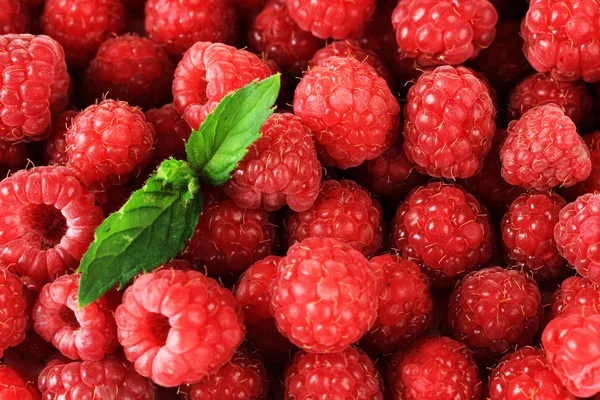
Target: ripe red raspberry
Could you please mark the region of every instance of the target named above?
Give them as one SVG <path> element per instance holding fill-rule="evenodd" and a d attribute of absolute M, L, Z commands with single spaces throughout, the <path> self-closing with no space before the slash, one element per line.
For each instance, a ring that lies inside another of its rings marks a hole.
<path fill-rule="evenodd" d="M 29 317 L 27 307 L 26 294 L 26 290 L 18 276 L 4 267 L 0 267 L 0 308 L 2 311 L 0 314 L 0 357 L 4 357 L 4 352 L 7 348 L 16 346 L 24 340 Z M 0 394 L 2 385 L 0 381 Z"/>
<path fill-rule="evenodd" d="M 158 109 L 151 109 L 145 113 L 147 121 L 153 125 L 155 133 L 154 155 L 150 165 L 157 165 L 162 161 L 172 156 L 177 159 L 186 159 L 185 144 L 191 134 L 191 130 L 189 126 L 177 111 L 171 102 Z"/>
<path fill-rule="evenodd" d="M 499 267 L 493 267 L 470 273 L 462 279 L 454 290 L 450 299 L 448 315 L 448 321 L 454 338 L 466 344 L 474 350 L 477 358 L 484 364 L 495 361 L 503 354 L 515 348 L 531 344 L 543 321 L 543 307 L 541 295 L 536 282 L 530 277 L 516 270 L 506 270 Z"/>
<path fill-rule="evenodd" d="M 132 365 L 125 361 L 107 357 L 99 361 L 79 361 L 71 362 L 67 359 L 62 358 L 50 360 L 40 375 L 38 385 L 44 399 L 110 399 L 155 400 L 154 388 L 149 380 L 143 378 L 135 371 Z"/>
<path fill-rule="evenodd" d="M 44 286 L 34 307 L 32 314 L 35 331 L 45 340 L 52 343 L 65 356 L 73 360 L 98 361 L 117 349 L 116 326 L 114 318 L 114 310 L 115 304 L 110 304 L 107 297 L 103 296 L 91 304 L 81 309 L 78 308 L 79 275 L 65 275 Z"/>
<path fill-rule="evenodd" d="M 577 276 L 573 276 L 566 279 L 562 282 L 560 288 L 553 293 L 550 305 L 551 313 L 554 317 L 570 313 L 581 313 L 582 310 L 587 309 L 593 310 L 600 313 L 600 287 L 594 284 L 588 279 Z"/>
<path fill-rule="evenodd" d="M 588 178 L 580 182 L 565 190 L 565 195 L 567 199 L 574 199 L 587 193 L 591 193 L 600 192 L 600 132 L 596 132 L 583 136 L 583 140 L 588 147 L 590 152 L 591 168 L 591 172 Z"/>
<path fill-rule="evenodd" d="M 477 57 L 482 49 L 487 48 L 493 42 L 496 32 L 495 26 L 498 19 L 497 11 L 488 0 L 399 0 L 398 4 L 392 15 L 392 21 L 396 34 L 396 40 L 400 48 L 411 58 L 416 58 L 420 64 L 426 66 L 447 64 L 455 65 Z"/>
<path fill-rule="evenodd" d="M 242 312 L 232 293 L 201 273 L 191 270 L 164 269 L 138 277 L 125 292 L 122 303 L 117 309 L 115 317 L 118 328 L 118 337 L 128 359 L 133 362 L 137 372 L 146 377 L 150 377 L 156 384 L 167 387 L 174 387 L 184 383 L 194 383 L 215 372 L 232 357 L 236 348 L 242 343 L 245 333 Z"/>
<path fill-rule="evenodd" d="M 83 2 L 79 0 L 46 0 L 41 20 L 43 33 L 51 37 L 61 44 L 65 52 L 67 63 L 71 68 L 78 68 L 85 67 L 92 58 L 104 40 L 112 35 L 121 33 L 125 27 L 125 10 L 121 0 L 87 0 Z"/>
<path fill-rule="evenodd" d="M 582 138 L 578 135 L 574 123 L 566 116 L 561 108 L 555 104 L 548 104 L 536 107 L 524 113 L 521 119 L 511 122 L 508 127 L 508 135 L 500 151 L 500 156 L 502 163 L 502 175 L 509 184 L 521 186 L 527 189 L 533 189 L 541 191 L 547 190 L 559 185 L 564 187 L 568 187 L 586 179 L 590 175 L 591 165 L 589 150 Z"/>
<path fill-rule="evenodd" d="M 481 396 L 482 386 L 477 365 L 474 361 L 470 350 L 465 346 L 447 337 L 433 337 L 420 340 L 416 343 L 406 352 L 397 352 L 390 364 L 388 372 L 388 380 L 391 386 L 392 400 L 427 400 L 450 399 L 479 400 Z"/>
<path fill-rule="evenodd" d="M 331 238 L 309 238 L 289 248 L 287 255 L 279 262 L 276 279 L 271 288 L 271 310 L 280 332 L 305 351 L 318 353 L 342 351 L 355 342 L 371 328 L 377 316 L 378 289 L 376 277 L 364 256 L 349 245 Z"/>
<path fill-rule="evenodd" d="M 29 31 L 30 17 L 28 9 L 18 0 L 0 0 L 0 9 L 3 11 L 0 15 L 0 35 L 25 33 Z"/>
<path fill-rule="evenodd" d="M 502 220 L 502 240 L 511 264 L 522 264 L 526 271 L 531 271 L 536 279 L 541 280 L 564 276 L 568 270 L 565 259 L 558 252 L 554 238 L 554 227 L 558 223 L 560 210 L 567 204 L 565 200 L 556 194 L 530 192 L 519 197 L 512 204 Z"/>
<path fill-rule="evenodd" d="M 542 344 L 546 351 L 549 363 L 553 371 L 572 394 L 579 397 L 590 397 L 600 393 L 600 367 L 598 363 L 600 356 L 600 314 L 592 310 L 584 309 L 583 310 L 554 318 L 546 327 L 542 336 Z"/>
<path fill-rule="evenodd" d="M 66 139 L 65 136 L 74 119 L 79 113 L 78 111 L 69 110 L 62 113 L 53 121 L 51 134 L 45 142 L 44 145 L 44 158 L 48 165 L 58 165 L 62 166 L 66 165 L 68 160 Z"/>
<path fill-rule="evenodd" d="M 491 372 L 489 386 L 489 400 L 543 399 L 548 400 L 576 400 L 574 396 L 565 388 L 557 376 L 553 373 L 542 349 L 531 347 L 526 347 L 504 357 L 500 362 Z"/>
<path fill-rule="evenodd" d="M 96 206 L 94 195 L 74 177 L 69 169 L 62 167 L 37 167 L 29 170 L 22 170 L 0 182 L 0 218 L 3 222 L 0 227 L 0 264 L 8 266 L 20 275 L 28 278 L 28 283 L 38 285 L 53 280 L 67 272 L 77 268 L 81 258 L 94 238 L 95 229 L 103 220 L 102 210 Z"/>
<path fill-rule="evenodd" d="M 381 255 L 371 259 L 370 264 L 379 281 L 379 295 L 378 318 L 368 335 L 361 340 L 361 347 L 375 354 L 380 353 L 389 354 L 406 347 L 415 339 L 426 331 L 433 324 L 433 301 L 427 276 L 421 272 L 418 266 L 411 261 L 402 259 L 396 255 Z"/>
<path fill-rule="evenodd" d="M 290 16 L 302 29 L 309 31 L 315 36 L 322 39 L 326 39 L 331 38 L 337 40 L 345 39 L 356 36 L 360 34 L 366 22 L 373 16 L 376 6 L 376 0 L 286 0 Z"/>
<path fill-rule="evenodd" d="M 220 43 L 198 42 L 187 51 L 175 71 L 175 78 L 173 85 L 174 106 L 187 122 L 192 129 L 197 129 L 207 116 L 227 94 L 244 86 L 255 80 L 262 80 L 271 75 L 271 69 L 255 55 L 245 50 L 239 50 L 234 47 Z"/>
<path fill-rule="evenodd" d="M 351 347 L 342 352 L 322 354 L 315 354 L 299 351 L 285 369 L 285 380 L 286 400 L 315 399 L 345 399 L 368 400 L 383 400 L 383 383 L 381 377 L 369 357 L 359 349 Z"/>
<path fill-rule="evenodd" d="M 138 175 L 145 165 L 151 158 L 155 135 L 153 126 L 147 122 L 142 110 L 130 106 L 125 102 L 104 99 L 101 103 L 89 106 L 73 119 L 73 122 L 66 135 L 68 165 L 83 182 L 95 188 L 106 188 L 113 184 L 121 184 Z"/>
<path fill-rule="evenodd" d="M 230 0 L 147 0 L 145 8 L 145 28 L 151 39 L 164 44 L 167 50 L 174 55 L 180 55 L 184 53 L 197 42 L 213 42 L 229 44 L 235 42 L 238 32 L 237 12 Z"/>
<path fill-rule="evenodd" d="M 268 400 L 269 384 L 267 373 L 263 364 L 259 359 L 254 358 L 250 358 L 244 354 L 237 352 L 228 363 L 224 365 L 216 372 L 207 376 L 201 382 L 178 389 L 181 400 L 218 400 L 233 399 L 260 400 Z"/>
<path fill-rule="evenodd" d="M 0 398 L 3 400 L 40 400 L 39 394 L 35 388 L 35 385 L 30 382 L 24 382 L 17 372 L 6 366 L 0 366 Z"/>
<path fill-rule="evenodd" d="M 418 171 L 433 176 L 453 179 L 471 177 L 481 169 L 485 155 L 490 151 L 495 130 L 495 108 L 487 86 L 472 70 L 462 67 L 441 66 L 433 70 L 425 71 L 414 86 L 409 90 L 405 115 L 404 135 L 405 139 L 404 148 L 409 159 L 416 163 Z"/>
<path fill-rule="evenodd" d="M 450 286 L 464 274 L 486 263 L 491 257 L 493 238 L 491 223 L 486 211 L 474 197 L 455 185 L 433 182 L 428 185 L 415 188 L 397 210 L 395 218 L 393 235 L 395 244 L 402 253 L 404 257 L 421 264 L 425 272 L 436 286 Z"/>
<path fill-rule="evenodd" d="M 12 143 L 0 141 L 0 179 L 7 177 L 11 173 L 13 173 L 25 168 L 33 155 L 32 148 L 23 142 L 18 142 Z"/>
<path fill-rule="evenodd" d="M 380 249 L 383 239 L 383 213 L 379 202 L 371 197 L 370 194 L 353 181 L 345 180 L 340 181 L 328 180 L 323 183 L 318 197 L 312 207 L 306 211 L 288 214 L 285 225 L 287 230 L 288 242 L 290 246 L 310 237 L 324 238 L 331 237 L 348 244 L 354 249 L 361 252 L 367 257 L 371 257 Z"/>
<path fill-rule="evenodd" d="M 116 99 L 127 102 L 133 106 L 137 106 L 147 109 L 163 103 L 162 100 L 168 97 L 171 93 L 171 85 L 173 78 L 174 68 L 163 46 L 149 39 L 129 34 L 122 36 L 110 38 L 103 42 L 87 69 L 83 81 L 83 90 L 89 103 L 105 98 Z"/>
<path fill-rule="evenodd" d="M 392 145 L 396 139 L 398 133 L 400 106 L 384 79 L 380 77 L 374 68 L 355 59 L 343 57 L 330 57 L 320 65 L 313 68 L 305 74 L 296 89 L 294 100 L 294 111 L 314 133 L 316 142 L 320 146 L 327 165 L 344 169 L 360 165 L 366 160 L 375 158 Z"/>
<path fill-rule="evenodd" d="M 362 48 L 371 50 L 376 52 L 386 62 L 394 60 L 395 53 L 398 48 L 395 37 L 395 33 L 390 16 L 397 4 L 397 0 L 379 0 L 377 6 L 376 11 L 367 26 L 364 32 L 358 39 Z"/>
<path fill-rule="evenodd" d="M 45 139 L 50 133 L 51 120 L 67 106 L 70 81 L 65 62 L 62 48 L 55 40 L 43 35 L 37 36 L 26 34 L 9 34 L 0 36 L 0 72 L 3 77 L 0 86 L 0 139 L 4 141 L 39 141 Z"/>

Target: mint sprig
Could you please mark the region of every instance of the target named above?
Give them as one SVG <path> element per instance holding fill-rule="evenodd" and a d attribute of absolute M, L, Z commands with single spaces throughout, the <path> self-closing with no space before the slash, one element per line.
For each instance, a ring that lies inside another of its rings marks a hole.
<path fill-rule="evenodd" d="M 78 271 L 81 275 L 78 298 L 80 308 L 88 305 L 118 284 L 122 287 L 141 271 L 149 272 L 177 255 L 194 233 L 203 205 L 200 189 L 201 184 L 221 185 L 230 179 L 230 174 L 247 153 L 247 148 L 260 138 L 260 130 L 265 121 L 274 111 L 274 105 L 280 89 L 280 75 L 274 75 L 260 82 L 254 82 L 225 97 L 207 118 L 197 131 L 193 131 L 186 145 L 187 161 L 165 160 L 150 177 L 142 189 L 135 191 L 122 208 L 105 219 L 95 232 L 95 238 L 81 261 Z"/>

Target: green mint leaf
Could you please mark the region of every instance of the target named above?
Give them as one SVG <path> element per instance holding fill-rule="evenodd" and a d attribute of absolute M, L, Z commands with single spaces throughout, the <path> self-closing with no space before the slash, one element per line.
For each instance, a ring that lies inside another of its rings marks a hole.
<path fill-rule="evenodd" d="M 177 255 L 194 233 L 203 204 L 199 183 L 196 174 L 186 162 L 169 159 L 163 162 L 155 174 L 150 177 L 143 188 L 133 193 L 131 197 L 119 211 L 111 215 L 97 228 L 94 241 L 82 259 L 78 270 L 81 274 L 78 300 L 80 308 L 90 304 L 119 283 L 125 284 L 141 271 L 148 272 Z"/>
<path fill-rule="evenodd" d="M 253 82 L 225 97 L 201 125 L 198 131 L 193 131 L 186 145 L 186 150 L 188 161 L 193 168 L 198 171 L 203 181 L 218 186 L 230 179 L 230 175 L 237 165 L 246 155 L 248 147 L 260 138 L 260 130 L 265 121 L 275 110 L 274 105 L 280 90 L 280 75 L 277 74 L 259 82 Z"/>

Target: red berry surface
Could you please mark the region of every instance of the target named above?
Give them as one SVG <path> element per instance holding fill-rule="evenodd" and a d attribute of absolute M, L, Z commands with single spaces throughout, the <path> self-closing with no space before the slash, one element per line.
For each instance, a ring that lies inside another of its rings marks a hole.
<path fill-rule="evenodd" d="M 587 193 L 591 193 L 600 192 L 600 132 L 597 132 L 589 134 L 583 136 L 583 140 L 588 147 L 590 152 L 591 168 L 591 172 L 587 179 L 579 182 L 569 188 L 566 188 L 565 193 L 568 199 L 574 199 Z"/>
<path fill-rule="evenodd" d="M 66 138 L 66 134 L 73 121 L 74 117 L 78 115 L 79 111 L 69 110 L 60 114 L 52 123 L 52 131 L 50 135 L 44 143 L 44 158 L 48 165 L 54 165 L 65 166 L 68 160 Z"/>
<path fill-rule="evenodd" d="M 3 310 L 0 314 L 0 357 L 4 357 L 4 352 L 7 348 L 16 346 L 24 340 L 29 318 L 29 310 L 27 310 L 27 297 L 26 290 L 18 276 L 5 267 L 0 267 L 0 310 Z M 0 379 L 0 395 L 2 392 L 2 379 Z"/>
<path fill-rule="evenodd" d="M 365 257 L 349 245 L 333 239 L 308 238 L 290 248 L 285 256 L 278 264 L 277 277 L 271 288 L 271 310 L 280 332 L 305 351 L 313 353 L 336 352 L 342 351 L 358 340 L 373 324 L 377 316 L 378 290 L 376 277 Z"/>
<path fill-rule="evenodd" d="M 577 276 L 573 276 L 566 279 L 562 282 L 559 288 L 553 293 L 550 306 L 552 316 L 557 316 L 569 313 L 579 313 L 586 308 L 600 313 L 600 287 L 594 284 L 588 279 Z"/>
<path fill-rule="evenodd" d="M 185 143 L 189 138 L 191 131 L 189 126 L 177 111 L 171 102 L 157 109 L 151 109 L 145 113 L 147 121 L 154 127 L 155 133 L 154 154 L 150 165 L 158 165 L 161 161 L 171 157 L 182 160 L 186 158 L 185 147 Z"/>
<path fill-rule="evenodd" d="M 6 366 L 0 366 L 0 397 L 4 400 L 40 400 L 39 394 L 35 388 L 35 385 L 30 382 L 25 382 L 16 371 Z"/>
<path fill-rule="evenodd" d="M 232 0 L 233 4 L 240 10 L 244 12 L 259 10 L 263 7 L 266 1 L 267 0 Z M 242 16 L 244 15 L 243 13 Z"/>
<path fill-rule="evenodd" d="M 0 16 L 0 34 L 4 35 L 12 33 L 18 34 L 21 33 L 25 33 L 29 31 L 30 19 L 30 13 L 26 6 L 18 0 L 2 0 L 0 3 L 0 8 L 3 12 Z"/>
<path fill-rule="evenodd" d="M 7 177 L 10 173 L 14 173 L 25 168 L 28 164 L 32 156 L 32 148 L 23 142 L 9 143 L 11 142 L 0 142 L 0 179 Z"/>

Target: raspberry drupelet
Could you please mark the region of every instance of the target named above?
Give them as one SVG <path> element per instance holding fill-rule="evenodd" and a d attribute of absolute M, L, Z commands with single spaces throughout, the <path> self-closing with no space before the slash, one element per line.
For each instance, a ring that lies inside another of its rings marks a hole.
<path fill-rule="evenodd" d="M 284 258 L 279 261 L 276 280 L 271 287 L 271 310 L 280 332 L 296 345 L 307 352 L 316 353 L 340 352 L 346 349 L 371 328 L 377 316 L 378 296 L 377 278 L 363 255 L 346 244 L 331 238 L 308 238 L 290 248 Z"/>
<path fill-rule="evenodd" d="M 0 397 L 4 400 L 39 400 L 40 398 L 34 384 L 30 382 L 25 382 L 16 371 L 6 366 L 0 366 Z"/>
<path fill-rule="evenodd" d="M 22 342 L 25 338 L 29 320 L 29 310 L 27 308 L 27 297 L 26 290 L 18 276 L 12 272 L 7 268 L 0 266 L 0 308 L 2 311 L 0 314 L 0 357 L 4 357 L 4 352 L 7 348 L 16 346 Z M 2 393 L 1 387 L 2 385 L 0 382 L 0 393 Z"/>
<path fill-rule="evenodd" d="M 327 166 L 334 166 L 344 169 L 360 165 L 366 160 L 374 159 L 394 143 L 398 134 L 400 105 L 383 78 L 368 64 L 351 58 L 333 56 L 306 73 L 296 88 L 293 107 L 296 115 L 300 116 L 309 129 L 313 132 L 322 161 Z"/>
<path fill-rule="evenodd" d="M 103 220 L 102 210 L 96 205 L 94 195 L 74 177 L 72 172 L 68 168 L 52 166 L 48 167 L 38 167 L 28 170 L 21 170 L 0 182 L 0 219 L 4 222 L 0 228 L 0 264 L 5 265 L 27 279 L 27 284 L 35 286 L 39 291 L 39 286 L 77 268 L 81 258 L 94 238 L 95 229 Z"/>
<path fill-rule="evenodd" d="M 579 182 L 565 190 L 565 195 L 568 200 L 574 200 L 579 196 L 585 195 L 587 193 L 591 193 L 600 192 L 600 132 L 595 132 L 583 136 L 583 140 L 588 147 L 590 152 L 591 168 L 591 174 L 584 180 Z"/>
<path fill-rule="evenodd" d="M 172 88 L 175 108 L 181 114 L 192 129 L 197 129 L 209 113 L 213 111 L 221 100 L 228 94 L 256 80 L 263 80 L 272 74 L 270 68 L 255 55 L 245 50 L 240 50 L 222 43 L 196 42 L 185 54 L 175 70 L 175 77 Z"/>
<path fill-rule="evenodd" d="M 472 177 L 483 167 L 484 158 L 491 148 L 495 130 L 495 109 L 488 86 L 470 69 L 462 67 L 443 66 L 423 73 L 409 91 L 405 111 L 404 135 L 405 139 L 404 147 L 407 155 L 417 166 L 418 171 L 432 176 L 452 179 Z"/>
<path fill-rule="evenodd" d="M 74 119 L 79 113 L 79 111 L 69 110 L 62 113 L 53 121 L 52 128 L 52 132 L 44 144 L 44 159 L 48 165 L 54 165 L 65 166 L 68 160 L 66 138 L 66 134 Z"/>
<path fill-rule="evenodd" d="M 414 188 L 398 209 L 394 221 L 393 239 L 396 245 L 404 257 L 420 264 L 435 286 L 451 286 L 464 274 L 486 263 L 491 257 L 493 242 L 493 233 L 490 220 L 484 207 L 471 195 L 458 186 L 437 182 Z"/>
<path fill-rule="evenodd" d="M 566 279 L 561 283 L 560 288 L 555 291 L 552 296 L 550 306 L 551 313 L 554 317 L 566 314 L 575 313 L 579 313 L 586 308 L 600 313 L 600 287 L 594 284 L 588 279 L 577 276 L 573 276 Z"/>
<path fill-rule="evenodd" d="M 0 140 L 12 142 L 25 141 L 39 141 L 44 139 L 50 134 L 51 122 L 67 105 L 70 80 L 67 70 L 63 49 L 56 41 L 47 36 L 40 35 L 36 36 L 28 34 L 9 34 L 0 36 L 0 71 L 2 78 L 0 89 Z"/>
<path fill-rule="evenodd" d="M 354 249 L 361 252 L 367 257 L 371 257 L 380 249 L 383 239 L 383 213 L 379 202 L 371 197 L 370 194 L 353 181 L 347 180 L 338 181 L 334 180 L 329 180 L 323 183 L 318 197 L 312 207 L 306 211 L 288 214 L 285 225 L 290 246 L 310 237 L 324 238 L 331 237 L 348 244 Z"/>
<path fill-rule="evenodd" d="M 196 271 L 190 270 L 185 271 L 168 268 L 164 268 L 154 272 L 142 275 L 125 291 L 122 303 L 117 309 L 115 317 L 118 328 L 117 334 L 126 356 L 134 365 L 137 372 L 143 376 L 151 378 L 156 384 L 166 387 L 173 387 L 186 383 L 194 383 L 215 372 L 232 358 L 235 350 L 244 340 L 245 330 L 243 323 L 243 314 L 232 293 L 219 285 L 216 281 Z"/>
<path fill-rule="evenodd" d="M 191 134 L 191 130 L 189 126 L 177 111 L 171 102 L 157 109 L 148 110 L 145 114 L 148 123 L 153 125 L 155 133 L 154 155 L 149 165 L 157 165 L 162 161 L 170 157 L 183 160 L 186 158 L 185 147 L 185 143 L 189 138 Z"/>
<path fill-rule="evenodd" d="M 18 0 L 2 0 L 0 3 L 0 9 L 2 9 L 2 13 L 0 16 L 0 35 L 25 33 L 29 31 L 30 21 L 30 13 L 26 6 Z"/>
<path fill-rule="evenodd" d="M 33 155 L 32 149 L 33 148 L 23 142 L 19 142 L 13 143 L 0 141 L 0 180 L 6 177 L 11 173 L 13 173 L 25 168 L 29 162 Z"/>

